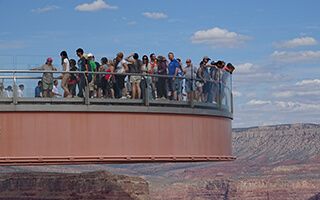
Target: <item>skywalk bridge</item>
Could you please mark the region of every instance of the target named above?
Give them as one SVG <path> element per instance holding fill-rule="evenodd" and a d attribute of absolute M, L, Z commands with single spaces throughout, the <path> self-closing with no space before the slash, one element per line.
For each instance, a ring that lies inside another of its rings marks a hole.
<path fill-rule="evenodd" d="M 198 101 L 194 98 L 177 101 L 152 98 L 148 84 L 141 99 L 89 98 L 89 89 L 85 88 L 85 98 L 33 98 L 34 90 L 44 71 L 16 70 L 0 70 L 0 110 L 0 165 L 24 165 L 108 163 L 164 162 L 226 161 L 235 159 L 232 155 L 232 143 L 231 138 L 233 111 L 232 82 L 230 74 L 220 75 L 217 80 L 207 80 L 212 86 L 213 101 L 208 103 Z M 168 79 L 173 78 L 168 76 L 141 74 L 135 74 L 146 80 L 152 77 L 157 78 L 161 77 Z M 23 82 L 25 86 L 24 97 L 18 97 L 17 88 Z M 6 97 L 4 88 L 9 84 L 13 88 L 12 97 Z M 54 76 L 58 77 L 62 72 L 53 71 Z M 194 82 L 201 81 L 196 79 L 189 79 Z M 183 83 L 187 78 L 180 78 Z M 85 72 L 70 72 L 79 74 Z"/>

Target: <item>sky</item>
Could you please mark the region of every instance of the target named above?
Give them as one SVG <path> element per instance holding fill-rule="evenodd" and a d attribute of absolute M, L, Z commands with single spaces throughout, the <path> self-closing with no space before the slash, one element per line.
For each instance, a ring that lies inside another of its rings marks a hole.
<path fill-rule="evenodd" d="M 53 57 L 55 64 L 59 66 L 59 54 L 62 50 L 66 50 L 71 58 L 76 58 L 75 50 L 81 46 L 87 53 L 91 52 L 98 58 L 105 56 L 109 58 L 114 58 L 117 52 L 122 51 L 127 54 L 137 51 L 140 55 L 154 53 L 164 55 L 171 51 L 178 57 L 184 59 L 191 58 L 194 64 L 198 65 L 203 56 L 208 56 L 213 60 L 222 60 L 233 63 L 236 68 L 233 77 L 234 111 L 233 127 L 242 127 L 289 123 L 320 123 L 320 11 L 320 0 L 271 0 L 267 1 L 257 0 L 227 0 L 223 1 L 211 0 L 192 1 L 188 0 L 72 0 L 30 0 L 26 1 L 14 0 L 0 0 L 0 17 L 1 21 L 0 36 L 0 69 L 27 69 L 42 64 L 48 56 Z"/>

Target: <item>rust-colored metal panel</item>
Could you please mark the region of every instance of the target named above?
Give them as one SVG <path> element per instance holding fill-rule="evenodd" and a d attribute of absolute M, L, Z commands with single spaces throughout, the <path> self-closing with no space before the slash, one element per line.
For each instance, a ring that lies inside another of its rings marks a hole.
<path fill-rule="evenodd" d="M 143 113 L 77 112 L 0 112 L 0 165 L 14 163 L 21 164 L 51 163 L 55 164 L 64 163 L 89 163 L 104 162 L 108 163 L 127 162 L 170 161 L 197 161 L 220 160 L 232 160 L 231 137 L 231 118 L 195 115 L 171 114 Z"/>

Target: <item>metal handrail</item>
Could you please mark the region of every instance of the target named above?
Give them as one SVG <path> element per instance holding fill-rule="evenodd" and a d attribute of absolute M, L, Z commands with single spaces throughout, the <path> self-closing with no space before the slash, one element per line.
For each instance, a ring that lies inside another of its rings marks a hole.
<path fill-rule="evenodd" d="M 143 78 L 147 77 L 166 78 L 172 78 L 203 82 L 203 80 L 196 77 L 188 78 L 181 76 L 176 76 L 176 77 L 168 75 L 150 74 L 145 72 L 141 73 L 127 73 L 105 72 L 79 71 L 67 71 L 69 72 L 61 71 L 55 71 L 33 70 L 0 70 L 0 79 L 13 79 L 13 104 L 18 104 L 17 83 L 17 79 L 40 79 L 43 77 L 37 76 L 19 76 L 16 74 L 33 74 L 46 73 L 61 74 L 65 73 L 74 74 L 81 74 L 106 75 L 108 74 L 118 76 L 140 76 Z M 223 77 L 219 75 L 218 80 L 214 80 L 213 78 L 209 80 L 205 80 L 205 81 L 213 83 L 218 87 L 218 93 L 217 91 L 218 99 L 217 103 L 219 111 L 222 110 L 221 93 L 225 91 L 221 91 L 222 86 L 227 89 L 230 100 L 230 113 L 233 113 L 233 101 L 232 88 L 229 88 L 229 85 L 225 84 L 221 79 Z M 86 105 L 90 104 L 88 87 L 85 87 L 85 103 Z M 144 105 L 149 106 L 149 97 L 144 95 L 143 99 Z M 193 97 L 190 101 L 190 107 L 194 107 Z M 230 74 L 230 86 L 232 87 L 232 77 Z M 87 84 L 88 85 L 88 81 L 86 76 L 84 76 Z M 2 74 L 13 74 L 11 75 L 1 75 Z M 145 95 L 148 95 L 148 92 L 145 92 Z M 54 78 L 58 79 L 59 77 Z"/>
<path fill-rule="evenodd" d="M 69 72 L 63 71 L 54 71 L 34 70 L 0 70 L 0 74 L 4 73 L 14 73 L 12 74 L 21 73 L 33 73 L 37 74 L 42 73 L 51 73 L 56 74 L 61 73 L 61 74 L 65 73 L 74 74 L 103 74 L 107 75 L 108 74 L 113 75 L 132 76 L 139 76 L 143 77 L 146 76 L 153 77 L 172 78 L 189 80 L 200 81 L 202 82 L 203 80 L 199 78 L 187 78 L 183 76 L 162 75 L 160 74 L 140 73 L 128 73 L 106 72 L 102 72 L 82 71 L 67 71 Z M 209 79 L 211 80 L 205 80 L 205 81 L 214 83 L 218 83 L 223 84 L 225 88 L 231 89 L 225 84 L 219 80 Z M 20 76 L 16 76 L 17 79 L 34 79 L 35 77 L 29 77 Z M 13 79 L 13 76 L 2 76 L 0 75 L 0 79 Z M 40 79 L 43 77 L 36 77 Z M 55 79 L 59 79 L 57 76 Z"/>

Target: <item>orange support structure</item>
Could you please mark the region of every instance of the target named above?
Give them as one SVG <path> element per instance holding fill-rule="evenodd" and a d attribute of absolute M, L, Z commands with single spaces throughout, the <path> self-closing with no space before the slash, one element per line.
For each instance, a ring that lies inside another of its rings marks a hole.
<path fill-rule="evenodd" d="M 103 163 L 116 163 L 170 161 L 200 161 L 233 160 L 231 144 L 231 119 L 226 117 L 194 114 L 181 114 L 146 112 L 71 112 L 15 111 L 10 112 L 0 112 L 0 165 L 13 164 L 48 164 Z"/>

